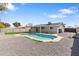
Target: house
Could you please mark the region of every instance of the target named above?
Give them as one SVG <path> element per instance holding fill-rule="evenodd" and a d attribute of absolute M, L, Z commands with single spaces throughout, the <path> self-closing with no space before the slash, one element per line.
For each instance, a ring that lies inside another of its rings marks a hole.
<path fill-rule="evenodd" d="M 64 24 L 65 25 L 66 24 L 60 23 L 47 23 L 49 24 L 44 24 L 36 25 L 31 28 L 31 32 L 32 32 L 45 33 L 55 33 L 53 34 L 59 33 L 63 33 L 65 28 Z"/>

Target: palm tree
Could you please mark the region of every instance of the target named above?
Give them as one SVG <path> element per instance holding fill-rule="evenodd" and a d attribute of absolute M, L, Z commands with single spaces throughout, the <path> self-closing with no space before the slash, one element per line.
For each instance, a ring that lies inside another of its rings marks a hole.
<path fill-rule="evenodd" d="M 5 11 L 9 8 L 6 7 L 7 3 L 0 3 L 0 12 Z M 0 20 L 1 22 L 1 18 Z"/>
<path fill-rule="evenodd" d="M 9 8 L 6 7 L 7 3 L 0 3 L 0 12 L 5 11 Z M 1 22 L 1 18 L 0 20 Z"/>
<path fill-rule="evenodd" d="M 14 27 L 18 27 L 22 25 L 21 24 L 20 22 L 15 22 L 13 23 Z"/>
<path fill-rule="evenodd" d="M 0 11 L 4 11 L 7 10 L 6 4 L 0 4 Z"/>
<path fill-rule="evenodd" d="M 0 12 L 7 10 L 6 3 L 0 3 Z M 6 27 L 1 23 L 0 22 L 0 31 L 1 33 L 1 28 L 2 28 Z M 1 18 L 0 21 L 1 22 Z"/>

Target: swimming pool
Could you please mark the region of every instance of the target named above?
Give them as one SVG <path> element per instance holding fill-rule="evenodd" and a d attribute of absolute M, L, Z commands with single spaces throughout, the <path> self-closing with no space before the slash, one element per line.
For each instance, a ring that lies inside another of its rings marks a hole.
<path fill-rule="evenodd" d="M 60 37 L 58 36 L 53 35 L 49 34 L 39 33 L 24 33 L 21 35 L 24 35 L 29 38 L 41 41 L 45 42 L 50 41 L 56 41 L 54 40 Z"/>

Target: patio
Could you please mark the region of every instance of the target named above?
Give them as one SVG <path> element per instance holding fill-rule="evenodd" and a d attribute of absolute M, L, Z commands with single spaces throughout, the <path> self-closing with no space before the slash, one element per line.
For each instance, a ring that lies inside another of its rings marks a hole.
<path fill-rule="evenodd" d="M 45 43 L 41 42 L 35 43 L 30 39 L 23 37 L 19 36 L 13 37 L 6 37 L 2 35 L 0 35 L 0 37 L 3 37 L 3 39 L 0 39 L 0 57 L 1 55 L 4 56 L 70 56 L 72 51 L 71 50 L 71 49 L 73 45 L 74 40 L 75 39 L 71 38 L 74 34 L 75 33 L 61 33 L 63 34 L 59 34 L 59 35 L 64 37 L 65 38 L 60 41 L 61 42 L 53 43 Z"/>

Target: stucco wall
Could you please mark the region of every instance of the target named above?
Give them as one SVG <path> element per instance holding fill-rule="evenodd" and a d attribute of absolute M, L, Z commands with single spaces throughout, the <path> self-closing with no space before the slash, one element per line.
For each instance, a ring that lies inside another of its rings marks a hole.
<path fill-rule="evenodd" d="M 25 27 L 27 28 L 5 28 L 1 29 L 1 32 L 27 32 L 32 28 L 28 27 Z"/>
<path fill-rule="evenodd" d="M 79 33 L 79 28 L 76 28 L 76 32 Z"/>
<path fill-rule="evenodd" d="M 43 30 L 41 27 L 41 32 L 43 32 L 47 33 L 49 29 L 49 27 L 47 26 L 41 26 L 45 28 Z"/>
<path fill-rule="evenodd" d="M 64 32 L 65 28 L 66 27 L 60 26 L 57 28 L 57 33 L 59 33 L 59 29 L 62 29 L 62 34 Z"/>
<path fill-rule="evenodd" d="M 64 27 L 62 26 L 54 26 L 48 25 L 50 26 L 40 26 L 45 28 L 43 30 L 41 27 L 41 32 L 44 33 L 59 33 L 59 29 L 62 29 L 63 33 L 64 31 Z M 35 27 L 31 29 L 33 31 L 31 32 L 36 32 L 36 28 Z M 40 33 L 40 28 L 38 30 Z M 49 28 L 52 27 L 52 29 Z"/>

